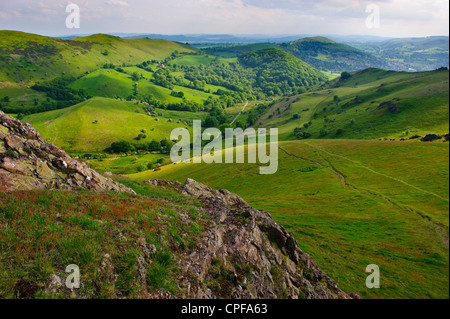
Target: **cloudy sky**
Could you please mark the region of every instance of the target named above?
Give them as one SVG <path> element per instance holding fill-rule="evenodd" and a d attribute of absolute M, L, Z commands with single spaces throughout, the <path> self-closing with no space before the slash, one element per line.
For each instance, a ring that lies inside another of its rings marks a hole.
<path fill-rule="evenodd" d="M 103 33 L 140 33 L 185 34 L 201 33 L 216 34 L 302 34 L 373 35 L 396 37 L 449 35 L 449 0 L 266 0 L 75 0 L 71 1 L 61 0 L 0 0 L 0 30 L 17 30 L 47 35 L 57 35 Z M 80 7 L 80 29 L 68 29 L 65 22 L 68 14 L 64 11 L 70 2 Z M 377 5 L 380 12 L 380 28 L 368 28 L 366 21 L 370 13 L 366 13 L 366 7 L 371 4 Z"/>

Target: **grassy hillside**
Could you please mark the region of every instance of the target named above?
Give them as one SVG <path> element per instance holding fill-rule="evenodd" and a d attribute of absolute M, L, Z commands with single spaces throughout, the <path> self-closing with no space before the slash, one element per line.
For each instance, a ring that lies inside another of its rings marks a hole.
<path fill-rule="evenodd" d="M 198 211 L 200 205 L 197 201 L 172 191 L 145 186 L 134 186 L 141 196 L 117 194 L 98 194 L 86 192 L 39 191 L 2 193 L 2 200 L 0 204 L 0 223 L 9 226 L 0 232 L 0 299 L 28 298 L 44 299 L 49 298 L 67 299 L 72 298 L 149 298 L 149 293 L 158 289 L 164 289 L 174 294 L 181 293 L 178 279 L 183 271 L 175 264 L 181 255 L 196 248 L 210 220 Z M 69 264 L 79 264 L 82 275 L 82 287 L 73 291 L 61 289 L 55 292 L 46 286 L 51 275 L 67 278 L 64 271 Z M 142 260 L 149 259 L 148 249 L 153 244 L 155 248 L 148 269 L 143 268 Z M 187 226 L 178 215 L 178 211 L 189 214 L 191 222 Z"/>
<path fill-rule="evenodd" d="M 135 65 L 148 60 L 162 60 L 171 55 L 174 51 L 185 52 L 193 52 L 193 49 L 183 45 L 168 41 L 147 39 L 125 39 L 101 34 L 69 40 L 65 40 L 14 31 L 0 31 L 0 82 L 33 83 L 37 81 L 48 81 L 65 73 L 69 75 L 77 76 L 97 69 L 106 63 L 112 63 L 117 65 L 128 64 Z"/>
<path fill-rule="evenodd" d="M 449 228 L 448 219 L 449 199 L 448 195 L 449 149 L 448 143 L 388 142 L 343 140 L 333 141 L 314 141 L 281 142 L 278 172 L 273 175 L 259 176 L 258 166 L 253 164 L 238 165 L 228 164 L 220 165 L 190 164 L 168 165 L 159 172 L 145 172 L 129 176 L 141 180 L 156 178 L 182 181 L 188 176 L 217 188 L 225 188 L 240 195 L 256 208 L 268 210 L 277 221 L 293 233 L 300 244 L 338 284 L 348 290 L 355 291 L 365 298 L 448 298 L 449 268 L 448 238 Z M 365 287 L 365 267 L 373 262 L 381 267 L 382 289 L 370 290 Z"/>
<path fill-rule="evenodd" d="M 27 117 L 23 120 L 32 124 L 41 134 L 45 139 L 69 152 L 99 152 L 110 146 L 114 142 L 121 140 L 132 141 L 140 134 L 142 130 L 147 130 L 145 141 L 160 140 L 170 137 L 171 131 L 183 124 L 176 123 L 179 119 L 190 120 L 203 117 L 203 113 L 178 112 L 159 110 L 158 112 L 163 115 L 155 118 L 148 115 L 142 110 L 143 104 L 138 105 L 134 102 L 128 102 L 111 99 L 99 98 L 94 98 L 80 104 L 65 109 L 36 114 Z"/>
<path fill-rule="evenodd" d="M 354 73 L 350 79 L 344 81 L 336 80 L 328 85 L 322 86 L 319 90 L 282 100 L 264 115 L 260 121 L 264 127 L 278 127 L 282 139 L 296 139 L 294 132 L 295 128 L 301 128 L 303 132 L 311 134 L 311 138 L 341 138 L 358 139 L 403 138 L 407 139 L 417 134 L 422 135 L 434 133 L 445 134 L 449 132 L 449 106 L 448 101 L 449 71 L 441 71 L 418 73 L 407 73 L 369 69 Z"/>
<path fill-rule="evenodd" d="M 130 76 L 113 70 L 100 69 L 85 76 L 70 84 L 69 87 L 77 90 L 82 89 L 86 90 L 91 96 L 104 97 L 127 97 L 133 94 L 133 82 Z"/>
<path fill-rule="evenodd" d="M 60 39 L 13 31 L 0 31 L 0 108 L 4 108 L 7 112 L 29 114 L 62 107 L 61 101 L 29 88 L 34 84 L 44 85 L 62 77 L 75 79 L 84 76 L 78 83 L 73 83 L 69 88 L 78 90 L 82 89 L 93 96 L 113 97 L 118 96 L 127 97 L 133 93 L 133 82 L 121 74 L 117 74 L 114 70 L 102 70 L 103 65 L 134 66 L 147 61 L 162 61 L 176 52 L 180 54 L 187 52 L 192 53 L 196 50 L 188 46 L 162 40 L 138 39 L 125 39 L 101 34 L 69 40 Z M 161 100 L 170 100 L 175 103 L 180 100 L 170 99 L 170 91 L 161 93 L 162 89 L 148 85 L 148 90 Z M 146 73 L 143 69 L 139 73 Z"/>
<path fill-rule="evenodd" d="M 207 53 L 223 57 L 235 57 L 259 50 L 275 48 L 283 50 L 306 62 L 312 66 L 322 71 L 333 72 L 353 71 L 373 67 L 382 68 L 395 67 L 395 65 L 351 46 L 339 43 L 323 37 L 313 37 L 311 38 L 306 38 L 293 42 L 279 44 L 271 43 L 267 43 L 243 45 L 213 46 L 203 49 Z"/>
<path fill-rule="evenodd" d="M 384 68 L 388 68 L 388 63 L 382 60 L 348 45 L 338 43 L 329 39 L 322 37 L 315 37 L 311 38 L 307 38 L 294 42 L 282 44 L 281 48 L 317 68 L 321 70 L 334 72 L 353 71 L 371 67 Z"/>

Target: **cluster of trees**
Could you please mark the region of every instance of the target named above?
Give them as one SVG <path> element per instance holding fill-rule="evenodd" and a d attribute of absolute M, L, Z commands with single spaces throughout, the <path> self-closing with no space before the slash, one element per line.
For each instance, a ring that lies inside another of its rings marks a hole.
<path fill-rule="evenodd" d="M 174 143 L 165 139 L 159 142 L 154 140 L 148 143 L 134 143 L 127 141 L 123 141 L 113 142 L 109 148 L 105 151 L 112 153 L 118 154 L 123 153 L 127 154 L 128 153 L 140 151 L 148 152 L 169 153 Z"/>
<path fill-rule="evenodd" d="M 272 48 L 256 51 L 239 56 L 239 60 L 242 65 L 252 68 L 256 73 L 254 86 L 260 88 L 266 96 L 283 95 L 289 95 L 297 93 L 299 89 L 316 85 L 326 81 L 325 76 L 302 61 L 281 50 Z"/>
<path fill-rule="evenodd" d="M 223 108 L 217 107 L 218 106 L 213 106 L 208 115 L 202 124 L 202 127 L 206 129 L 207 128 L 218 128 L 222 125 L 227 123 L 227 118 L 223 112 Z"/>
<path fill-rule="evenodd" d="M 204 80 L 207 84 L 221 86 L 229 90 L 221 90 L 213 93 L 220 95 L 228 95 L 239 100 L 249 100 L 262 99 L 272 96 L 297 94 L 300 90 L 326 81 L 325 76 L 301 61 L 283 51 L 276 49 L 265 49 L 241 55 L 238 62 L 232 63 L 222 63 L 214 62 L 208 65 L 190 66 L 179 66 L 185 74 L 185 78 L 193 83 Z"/>
<path fill-rule="evenodd" d="M 181 92 L 172 91 L 171 93 L 171 97 L 172 96 L 180 98 L 184 98 L 185 95 L 184 92 L 180 91 Z"/>
<path fill-rule="evenodd" d="M 294 135 L 295 135 L 297 139 L 307 139 L 311 137 L 311 133 L 307 132 L 304 131 L 303 128 L 295 128 L 294 131 Z"/>
<path fill-rule="evenodd" d="M 43 84 L 36 84 L 30 88 L 37 90 L 35 91 L 45 92 L 47 96 L 55 100 L 60 101 L 66 101 L 72 103 L 71 105 L 76 104 L 89 97 L 87 93 L 84 89 L 76 90 L 68 87 L 69 84 L 76 80 L 76 78 L 69 76 L 64 76 L 55 79 L 47 83 Z"/>
<path fill-rule="evenodd" d="M 204 105 L 202 105 L 199 103 L 192 101 L 187 100 L 183 100 L 183 101 L 178 103 L 174 103 L 162 102 L 150 96 L 143 97 L 143 101 L 149 105 L 150 109 L 154 109 L 155 108 L 169 110 L 177 111 L 196 112 L 202 111 L 204 109 Z"/>
<path fill-rule="evenodd" d="M 47 99 L 41 102 L 37 99 L 34 100 L 34 105 L 30 106 L 13 106 L 9 105 L 9 97 L 4 98 L 0 103 L 0 109 L 6 113 L 17 113 L 19 118 L 21 118 L 26 115 L 60 109 L 68 107 L 77 104 L 90 97 L 84 89 L 76 90 L 68 87 L 69 84 L 76 80 L 76 78 L 69 76 L 63 76 L 46 83 L 38 83 L 31 87 L 33 89 L 37 91 L 46 93 Z"/>

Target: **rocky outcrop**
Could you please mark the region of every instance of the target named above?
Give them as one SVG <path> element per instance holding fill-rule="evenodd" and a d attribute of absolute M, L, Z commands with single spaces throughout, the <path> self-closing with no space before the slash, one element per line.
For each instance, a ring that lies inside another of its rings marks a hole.
<path fill-rule="evenodd" d="M 254 209 L 240 197 L 225 190 L 218 191 L 190 179 L 184 185 L 174 182 L 153 180 L 146 182 L 157 187 L 169 188 L 191 197 L 197 198 L 201 202 L 200 209 L 207 225 L 196 238 L 195 248 L 183 251 L 174 246 L 179 241 L 169 240 L 166 245 L 173 251 L 179 273 L 178 279 L 180 295 L 175 296 L 163 289 L 150 290 L 142 295 L 146 298 L 184 298 L 207 299 L 219 298 L 256 299 L 278 298 L 343 299 L 360 298 L 354 294 L 348 294 L 339 289 L 336 283 L 322 272 L 309 255 L 302 251 L 293 236 L 274 221 L 269 213 Z M 34 128 L 0 112 L 0 191 L 43 189 L 75 190 L 79 188 L 101 192 L 108 191 L 135 193 L 130 189 L 103 176 L 68 156 L 64 151 L 49 143 L 45 142 Z M 145 284 L 146 276 L 156 250 L 155 246 L 143 242 L 135 242 L 144 253 L 137 258 L 136 280 Z M 100 267 L 101 276 L 100 281 L 114 283 L 117 279 L 113 260 L 109 254 L 105 254 Z M 60 278 L 56 274 L 50 278 L 45 288 L 51 295 L 63 289 Z M 180 224 L 196 227 L 189 212 L 180 211 L 178 215 Z M 31 286 L 25 281 L 18 283 L 20 291 L 29 291 L 30 298 L 38 287 Z M 120 240 L 126 239 L 120 232 Z"/>
<path fill-rule="evenodd" d="M 188 288 L 187 298 L 235 298 L 266 299 L 281 298 L 332 299 L 347 299 L 360 298 L 355 294 L 348 294 L 339 289 L 336 283 L 322 272 L 308 254 L 302 251 L 293 236 L 274 221 L 269 213 L 252 208 L 240 197 L 225 190 L 218 191 L 190 179 L 184 185 L 153 180 L 146 183 L 165 187 L 178 188 L 183 194 L 201 199 L 204 212 L 209 215 L 213 224 L 206 232 L 198 249 L 181 259 L 178 264 L 185 270 L 186 277 L 179 283 Z M 225 271 L 233 280 L 223 280 L 221 289 L 214 289 L 215 286 L 207 283 L 217 282 Z"/>
<path fill-rule="evenodd" d="M 68 156 L 64 151 L 49 143 L 45 142 L 37 131 L 29 123 L 22 123 L 0 111 L 0 191 L 6 191 L 40 189 L 58 189 L 69 190 L 79 188 L 101 192 L 106 191 L 135 193 L 131 189 L 104 177 L 90 168 L 85 164 L 77 161 Z"/>

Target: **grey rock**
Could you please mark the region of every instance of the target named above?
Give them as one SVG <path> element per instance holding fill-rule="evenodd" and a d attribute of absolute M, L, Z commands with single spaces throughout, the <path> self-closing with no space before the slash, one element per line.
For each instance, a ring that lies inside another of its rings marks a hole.
<path fill-rule="evenodd" d="M 21 122 L 0 112 L 0 191 L 30 190 L 37 189 L 56 189 L 69 190 L 81 188 L 98 192 L 110 191 L 135 194 L 133 190 L 106 177 L 89 168 L 86 164 L 73 159 L 62 150 L 52 144 L 46 142 L 30 124 Z"/>

